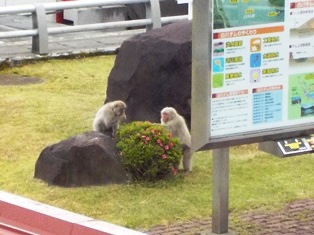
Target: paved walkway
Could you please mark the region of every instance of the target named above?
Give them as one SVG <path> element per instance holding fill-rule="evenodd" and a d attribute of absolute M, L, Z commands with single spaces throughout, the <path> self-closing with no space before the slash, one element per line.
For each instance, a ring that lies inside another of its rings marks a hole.
<path fill-rule="evenodd" d="M 314 234 L 314 200 L 308 199 L 304 199 L 293 202 L 287 205 L 281 210 L 270 213 L 255 211 L 237 216 L 235 219 L 233 214 L 230 215 L 230 234 L 245 235 L 307 235 Z M 169 226 L 157 226 L 145 232 L 151 235 L 206 235 L 211 234 L 211 220 L 209 219 L 194 220 L 184 223 L 180 223 Z"/>

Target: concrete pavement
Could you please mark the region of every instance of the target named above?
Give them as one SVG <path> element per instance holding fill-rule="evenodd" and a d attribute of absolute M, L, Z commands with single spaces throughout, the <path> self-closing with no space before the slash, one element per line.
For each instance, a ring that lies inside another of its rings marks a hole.
<path fill-rule="evenodd" d="M 3 63 L 15 64 L 23 60 L 31 60 L 44 58 L 64 57 L 84 53 L 111 54 L 116 52 L 116 51 L 121 45 L 123 41 L 137 34 L 145 32 L 145 29 L 138 29 L 134 30 L 112 31 L 111 32 L 105 31 L 92 31 L 73 33 L 50 35 L 48 48 L 50 52 L 46 55 L 39 55 L 31 52 L 32 44 L 32 37 L 24 37 L 4 39 L 0 39 L 0 64 Z M 0 32 L 12 31 L 20 29 L 31 29 L 32 26 L 30 17 L 24 16 L 0 16 Z M 48 23 L 49 27 L 66 27 L 64 25 L 53 23 Z"/>

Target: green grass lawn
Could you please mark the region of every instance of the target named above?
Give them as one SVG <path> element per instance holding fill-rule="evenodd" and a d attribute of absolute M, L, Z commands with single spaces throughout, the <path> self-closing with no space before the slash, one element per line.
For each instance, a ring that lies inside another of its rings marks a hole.
<path fill-rule="evenodd" d="M 0 189 L 95 218 L 131 228 L 147 228 L 157 225 L 208 217 L 211 213 L 211 190 L 212 160 L 211 151 L 195 153 L 193 173 L 186 175 L 180 174 L 176 177 L 155 183 L 139 183 L 133 184 L 75 188 L 66 188 L 50 186 L 43 182 L 33 178 L 35 163 L 40 153 L 47 145 L 55 143 L 72 136 L 90 130 L 95 113 L 102 104 L 105 98 L 107 78 L 114 63 L 115 56 L 101 56 L 78 59 L 42 61 L 16 68 L 3 69 L 0 74 L 15 74 L 36 77 L 44 79 L 44 83 L 19 86 L 0 86 L 0 167 L 1 171 L 0 184 Z M 313 155 L 307 155 L 281 159 L 259 151 L 256 144 L 234 147 L 230 148 L 230 206 L 231 220 L 239 214 L 255 209 L 264 210 L 271 210 L 276 209 L 293 200 L 303 198 L 314 198 L 314 177 L 313 170 L 314 160 Z"/>

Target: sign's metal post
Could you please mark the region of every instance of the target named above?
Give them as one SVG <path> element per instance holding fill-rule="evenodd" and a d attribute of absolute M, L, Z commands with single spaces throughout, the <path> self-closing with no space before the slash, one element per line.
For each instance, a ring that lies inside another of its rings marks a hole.
<path fill-rule="evenodd" d="M 208 131 L 203 130 L 209 130 L 210 110 L 208 95 L 211 89 L 209 79 L 211 67 L 210 57 L 211 33 L 212 12 L 211 7 L 212 3 L 211 0 L 198 0 L 193 2 L 192 40 L 192 124 L 192 148 L 195 150 L 204 145 L 209 139 Z M 228 215 L 229 181 L 229 148 L 213 149 L 213 185 L 212 192 L 213 196 L 212 207 L 212 232 L 220 234 L 228 232 Z"/>
<path fill-rule="evenodd" d="M 228 233 L 228 211 L 229 189 L 229 148 L 223 148 L 219 149 L 213 149 L 213 157 L 212 190 L 212 232 L 217 234 Z"/>

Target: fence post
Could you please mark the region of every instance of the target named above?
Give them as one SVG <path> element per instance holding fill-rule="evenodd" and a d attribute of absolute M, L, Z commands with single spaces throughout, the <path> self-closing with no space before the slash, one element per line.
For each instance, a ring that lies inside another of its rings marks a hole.
<path fill-rule="evenodd" d="M 35 12 L 32 13 L 32 15 L 33 29 L 37 29 L 38 30 L 38 34 L 32 37 L 32 53 L 41 54 L 48 54 L 48 34 L 46 16 L 46 12 L 43 4 L 37 3 L 38 4 L 34 4 L 35 8 Z"/>
<path fill-rule="evenodd" d="M 152 19 L 152 25 L 147 25 L 146 29 L 149 30 L 162 27 L 161 26 L 161 15 L 160 4 L 159 0 L 150 0 L 150 2 L 148 3 L 146 3 L 146 17 L 147 19 L 150 18 Z"/>

